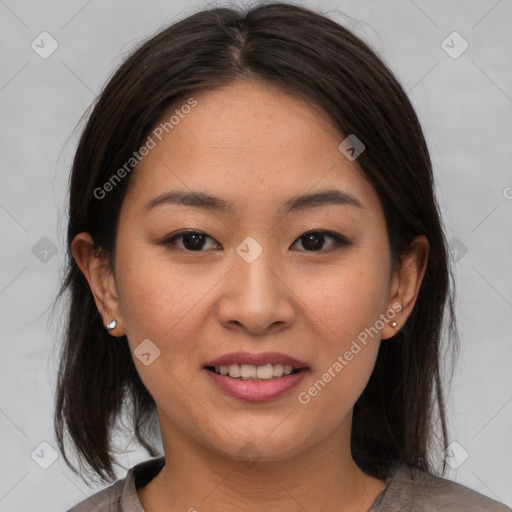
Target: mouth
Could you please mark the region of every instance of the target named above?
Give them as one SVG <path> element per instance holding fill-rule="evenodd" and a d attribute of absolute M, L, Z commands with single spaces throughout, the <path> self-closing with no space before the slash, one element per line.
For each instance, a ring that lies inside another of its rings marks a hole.
<path fill-rule="evenodd" d="M 253 402 L 269 400 L 279 397 L 287 393 L 298 384 L 310 369 L 306 364 L 292 357 L 276 353 L 254 354 L 239 352 L 226 355 L 206 363 L 203 368 L 212 379 L 220 391 L 232 397 L 242 400 Z"/>
<path fill-rule="evenodd" d="M 304 367 L 300 368 L 295 368 L 291 365 L 285 365 L 278 363 L 273 364 L 269 363 L 264 365 L 259 365 L 235 364 L 228 365 L 208 366 L 204 367 L 208 370 L 214 372 L 219 375 L 227 376 L 233 379 L 248 381 L 266 381 L 275 380 L 283 377 L 284 376 L 292 375 L 307 368 Z"/>

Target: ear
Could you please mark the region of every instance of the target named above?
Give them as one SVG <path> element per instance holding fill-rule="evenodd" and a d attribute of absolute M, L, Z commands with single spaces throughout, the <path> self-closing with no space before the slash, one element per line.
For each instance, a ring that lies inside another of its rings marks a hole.
<path fill-rule="evenodd" d="M 119 337 L 124 335 L 125 331 L 120 311 L 114 277 L 109 262 L 108 258 L 103 256 L 97 251 L 93 240 L 89 233 L 83 232 L 74 237 L 71 247 L 75 261 L 87 280 L 90 288 L 95 300 L 96 305 L 102 317 L 105 326 L 115 319 L 117 323 L 115 328 L 108 333 L 114 336 Z"/>
<path fill-rule="evenodd" d="M 395 335 L 404 324 L 412 311 L 416 301 L 425 272 L 428 260 L 429 246 L 427 238 L 422 234 L 414 238 L 407 252 L 400 257 L 400 261 L 398 267 L 394 272 L 391 281 L 390 291 L 386 314 L 388 320 L 381 333 L 381 339 L 388 339 Z M 397 324 L 396 328 L 392 326 L 393 321 Z"/>

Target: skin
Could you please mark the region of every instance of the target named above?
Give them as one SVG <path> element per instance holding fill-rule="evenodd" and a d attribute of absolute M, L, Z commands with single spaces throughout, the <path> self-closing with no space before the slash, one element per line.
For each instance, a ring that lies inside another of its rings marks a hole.
<path fill-rule="evenodd" d="M 400 329 L 413 308 L 425 270 L 429 244 L 423 235 L 416 238 L 393 272 L 383 210 L 375 190 L 363 176 L 357 161 L 350 161 L 337 149 L 343 138 L 325 113 L 302 100 L 268 85 L 252 82 L 237 82 L 224 87 L 194 95 L 199 104 L 147 155 L 130 178 L 131 182 L 121 210 L 113 272 L 106 260 L 94 252 L 93 240 L 87 232 L 77 235 L 72 246 L 74 256 L 89 283 L 105 325 L 114 318 L 118 321 L 112 336 L 127 335 L 132 353 L 144 339 L 151 339 L 161 353 L 148 367 L 134 356 L 137 371 L 156 403 L 166 460 L 165 468 L 147 485 L 137 491 L 146 512 L 201 510 L 210 511 L 367 511 L 385 484 L 363 473 L 352 459 L 349 448 L 353 406 L 369 380 L 380 344 L 398 332 L 388 322 L 306 406 L 297 401 L 298 393 L 309 389 L 350 347 L 353 340 L 395 304 L 402 306 L 394 318 Z M 268 402 L 248 403 L 222 394 L 203 369 L 205 361 L 239 350 L 254 352 L 279 351 L 306 362 L 310 369 L 297 389 Z M 196 207 L 167 204 L 145 210 L 144 204 L 163 193 L 174 189 L 203 191 L 234 203 L 234 213 L 203 210 Z M 283 215 L 277 209 L 292 196 L 326 189 L 335 188 L 354 195 L 363 206 L 323 205 Z M 172 245 L 163 243 L 177 232 L 188 228 L 207 234 L 202 252 L 187 251 L 181 238 Z M 318 250 L 311 250 L 303 233 L 319 229 L 344 235 L 350 243 L 338 248 L 328 236 Z M 237 246 L 250 235 L 264 250 L 251 264 L 236 254 Z M 239 451 L 244 447 L 257 461 L 240 460 Z"/>

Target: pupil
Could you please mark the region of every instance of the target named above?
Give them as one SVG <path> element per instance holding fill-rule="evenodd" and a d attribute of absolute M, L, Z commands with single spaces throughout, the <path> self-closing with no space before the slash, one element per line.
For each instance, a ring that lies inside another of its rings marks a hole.
<path fill-rule="evenodd" d="M 200 250 L 203 248 L 205 241 L 204 235 L 196 233 L 183 235 L 183 244 L 187 250 Z M 316 251 L 321 249 L 323 245 L 324 241 L 324 234 L 320 233 L 311 233 L 302 238 L 306 238 L 303 243 L 304 247 L 308 250 L 312 251 Z"/>
<path fill-rule="evenodd" d="M 306 235 L 306 242 L 304 243 L 303 244 L 306 249 L 311 250 L 320 250 L 323 245 L 324 239 L 323 241 L 324 235 L 320 233 L 312 233 L 308 235 Z"/>
<path fill-rule="evenodd" d="M 205 240 L 204 239 L 204 235 L 200 234 L 187 234 L 183 236 L 183 244 L 187 250 L 201 250 L 204 245 Z"/>

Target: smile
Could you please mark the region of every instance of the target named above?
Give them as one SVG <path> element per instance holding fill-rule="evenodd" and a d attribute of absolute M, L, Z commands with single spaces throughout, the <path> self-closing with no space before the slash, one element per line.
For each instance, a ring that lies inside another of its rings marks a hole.
<path fill-rule="evenodd" d="M 274 364 L 269 364 L 258 366 L 254 365 L 238 364 L 216 366 L 207 368 L 214 371 L 218 374 L 241 380 L 260 381 L 264 380 L 266 381 L 276 379 L 296 372 L 299 370 L 290 365 L 284 365 L 278 363 Z"/>
<path fill-rule="evenodd" d="M 253 354 L 241 352 L 226 355 L 206 363 L 203 368 L 216 386 L 222 393 L 240 400 L 255 402 L 271 400 L 282 396 L 295 388 L 308 372 L 309 368 L 305 363 L 284 354 L 273 353 Z"/>

